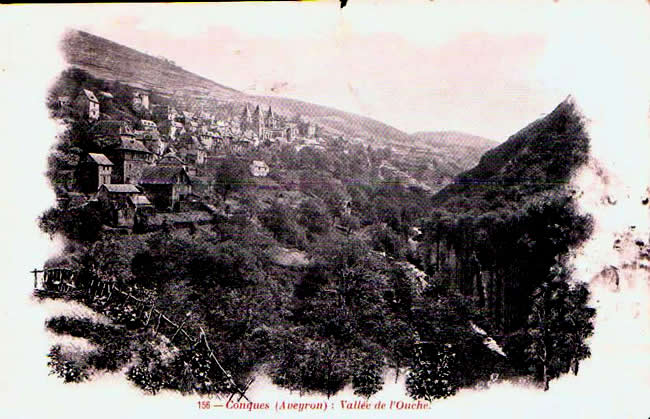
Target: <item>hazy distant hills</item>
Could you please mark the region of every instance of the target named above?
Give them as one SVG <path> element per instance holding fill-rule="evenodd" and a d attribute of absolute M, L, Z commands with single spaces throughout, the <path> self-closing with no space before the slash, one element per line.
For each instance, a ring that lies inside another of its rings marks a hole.
<path fill-rule="evenodd" d="M 497 144 L 493 141 L 460 132 L 422 132 L 410 135 L 392 126 L 370 118 L 324 106 L 288 98 L 248 95 L 185 70 L 163 57 L 155 57 L 97 36 L 82 31 L 70 31 L 63 37 L 62 48 L 66 61 L 70 64 L 86 71 L 96 78 L 112 81 L 118 81 L 134 87 L 146 89 L 165 96 L 183 99 L 202 98 L 272 106 L 275 112 L 289 118 L 297 114 L 321 126 L 329 133 L 350 138 L 361 137 L 374 147 L 393 146 L 400 154 L 419 153 L 430 153 L 438 163 L 450 168 L 456 174 L 475 165 L 483 152 Z"/>
<path fill-rule="evenodd" d="M 577 168 L 587 161 L 589 150 L 589 140 L 584 127 L 584 121 L 572 98 L 568 97 L 546 116 L 533 122 L 512 136 L 508 140 L 486 152 L 475 167 L 459 175 L 453 184 L 448 185 L 433 198 L 437 204 L 450 210 L 481 212 L 504 207 L 515 208 L 537 193 L 548 191 L 566 185 Z"/>
<path fill-rule="evenodd" d="M 434 152 L 448 156 L 451 160 L 450 163 L 453 163 L 463 171 L 468 169 L 476 165 L 483 154 L 488 150 L 498 145 L 498 142 L 486 138 L 457 131 L 433 131 L 429 132 L 417 132 L 409 136 L 412 142 L 429 148 Z"/>
<path fill-rule="evenodd" d="M 453 146 L 464 147 L 478 150 L 484 152 L 491 148 L 495 147 L 498 143 L 495 141 L 478 136 L 456 131 L 435 131 L 431 132 L 417 132 L 410 135 L 411 138 L 416 139 L 422 143 L 437 147 L 444 147 Z"/>

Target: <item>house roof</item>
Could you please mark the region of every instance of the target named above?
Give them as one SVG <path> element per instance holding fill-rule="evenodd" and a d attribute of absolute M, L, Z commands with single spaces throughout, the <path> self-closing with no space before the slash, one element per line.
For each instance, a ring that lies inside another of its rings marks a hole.
<path fill-rule="evenodd" d="M 136 131 L 135 134 L 135 139 L 139 141 L 148 140 L 160 140 L 161 138 L 160 134 L 157 129 L 153 129 L 155 130 L 148 130 Z"/>
<path fill-rule="evenodd" d="M 93 135 L 97 136 L 104 135 L 125 135 L 123 134 L 133 135 L 132 129 L 127 122 L 118 120 L 102 120 L 95 123 L 92 127 L 90 131 Z"/>
<path fill-rule="evenodd" d="M 129 197 L 129 201 L 136 207 L 141 207 L 152 206 L 151 202 L 148 199 L 145 195 L 139 194 L 138 195 L 134 195 Z"/>
<path fill-rule="evenodd" d="M 89 100 L 94 102 L 98 102 L 98 101 L 93 92 L 89 90 L 85 89 L 82 89 L 85 95 Z"/>
<path fill-rule="evenodd" d="M 166 165 L 181 166 L 185 165 L 185 162 L 178 156 L 174 153 L 170 152 L 161 157 L 161 158 L 157 163 L 158 166 Z"/>
<path fill-rule="evenodd" d="M 139 194 L 140 190 L 136 186 L 132 184 L 102 184 L 100 189 L 104 188 L 110 193 L 135 193 Z"/>
<path fill-rule="evenodd" d="M 139 182 L 141 184 L 173 184 L 178 183 L 176 177 L 180 172 L 185 174 L 186 183 L 190 183 L 189 177 L 184 167 L 166 166 L 152 166 L 144 169 L 142 176 Z"/>
<path fill-rule="evenodd" d="M 168 154 L 174 154 L 176 151 L 175 147 L 174 147 L 168 142 L 166 142 L 161 154 L 163 155 L 163 157 Z"/>
<path fill-rule="evenodd" d="M 121 145 L 116 149 L 121 150 L 135 151 L 150 154 L 152 153 L 145 147 L 143 143 L 137 140 L 129 138 L 130 139 L 121 138 Z"/>
<path fill-rule="evenodd" d="M 178 148 L 182 148 L 190 150 L 194 150 L 199 149 L 204 150 L 205 148 L 203 144 L 197 136 L 185 134 L 179 138 L 177 146 Z"/>
<path fill-rule="evenodd" d="M 113 164 L 104 154 L 94 153 L 88 153 L 89 158 L 93 161 L 99 165 L 110 166 L 114 165 Z"/>
<path fill-rule="evenodd" d="M 149 218 L 149 225 L 160 225 L 165 221 L 172 224 L 193 222 L 196 223 L 203 223 L 210 222 L 214 216 L 208 211 L 184 211 L 186 212 L 172 213 L 158 213 Z"/>
<path fill-rule="evenodd" d="M 267 167 L 268 169 L 268 165 L 263 161 L 253 160 L 252 163 L 253 166 L 260 167 Z"/>
<path fill-rule="evenodd" d="M 207 176 L 190 176 L 190 179 L 193 184 L 205 185 L 209 185 L 211 181 L 211 178 Z"/>
<path fill-rule="evenodd" d="M 184 125 L 180 122 L 167 120 L 164 120 L 156 124 L 158 129 L 161 130 L 166 130 L 173 126 L 177 128 L 178 129 L 183 129 Z"/>

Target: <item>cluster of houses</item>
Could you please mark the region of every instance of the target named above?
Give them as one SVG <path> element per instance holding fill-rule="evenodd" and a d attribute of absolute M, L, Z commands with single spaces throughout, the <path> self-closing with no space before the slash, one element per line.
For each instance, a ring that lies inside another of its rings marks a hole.
<path fill-rule="evenodd" d="M 76 183 L 83 194 L 93 194 L 95 200 L 113 210 L 112 224 L 116 227 L 133 227 L 145 216 L 163 212 L 180 212 L 195 208 L 213 193 L 214 179 L 206 174 L 206 161 L 228 157 L 235 153 L 264 145 L 296 142 L 296 147 L 312 146 L 321 147 L 316 135 L 316 127 L 313 123 L 300 121 L 288 122 L 274 113 L 270 107 L 264 115 L 258 105 L 252 113 L 246 104 L 240 118 L 236 116 L 219 119 L 207 112 L 178 111 L 174 106 L 150 103 L 149 94 L 141 91 L 134 92 L 131 107 L 138 114 L 151 115 L 151 119 L 142 119 L 135 123 L 130 118 L 114 119 L 102 112 L 102 104 L 114 99 L 111 93 L 82 89 L 73 101 L 64 96 L 58 98 L 59 106 L 75 108 L 76 113 L 92 123 L 89 134 L 98 144 L 113 144 L 98 153 L 89 153 L 81 159 L 75 172 Z M 249 162 L 250 175 L 257 177 L 266 177 L 271 169 L 264 161 L 254 160 Z"/>

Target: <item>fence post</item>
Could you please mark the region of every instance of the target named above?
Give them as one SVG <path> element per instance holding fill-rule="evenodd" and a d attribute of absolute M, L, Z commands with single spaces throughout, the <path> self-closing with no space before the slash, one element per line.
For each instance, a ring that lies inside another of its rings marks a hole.
<path fill-rule="evenodd" d="M 235 390 L 235 392 L 241 394 L 240 401 L 242 396 L 245 400 L 250 402 L 244 391 L 241 390 L 234 381 L 232 377 L 223 367 L 214 354 L 208 343 L 206 334 L 205 333 L 201 326 L 200 328 L 202 337 L 206 347 L 209 353 L 209 356 L 214 360 L 218 367 L 227 378 Z"/>
<path fill-rule="evenodd" d="M 174 341 L 173 340 L 184 325 L 189 317 L 191 313 L 192 312 L 188 312 L 183 320 L 179 325 L 174 333 L 170 339 L 170 342 Z"/>
<path fill-rule="evenodd" d="M 155 302 L 154 302 L 151 307 L 148 314 L 147 314 L 145 326 L 148 326 L 149 323 L 155 307 Z"/>
<path fill-rule="evenodd" d="M 159 313 L 156 325 L 154 332 L 154 339 L 157 336 L 159 327 L 160 325 L 160 321 L 162 316 L 162 312 L 159 312 Z"/>

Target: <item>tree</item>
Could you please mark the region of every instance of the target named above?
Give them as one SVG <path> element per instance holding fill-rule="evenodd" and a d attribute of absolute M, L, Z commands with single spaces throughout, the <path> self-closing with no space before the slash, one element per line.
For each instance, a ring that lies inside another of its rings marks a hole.
<path fill-rule="evenodd" d="M 315 200 L 310 199 L 302 202 L 299 208 L 299 221 L 307 230 L 310 234 L 320 234 L 327 233 L 329 230 L 331 222 L 331 218 L 328 213 L 327 209 L 318 204 Z"/>
<path fill-rule="evenodd" d="M 240 161 L 232 159 L 225 160 L 217 167 L 215 175 L 215 190 L 221 197 L 224 202 L 230 193 L 241 189 L 246 185 L 248 177 L 247 169 L 244 163 Z"/>
<path fill-rule="evenodd" d="M 407 391 L 410 396 L 416 399 L 424 399 L 428 401 L 440 398 L 446 398 L 454 394 L 458 389 L 458 385 L 455 381 L 452 374 L 453 366 L 456 355 L 451 344 L 436 345 L 424 351 L 422 347 L 426 342 L 416 344 L 414 351 L 415 355 L 410 367 L 406 380 Z"/>
<path fill-rule="evenodd" d="M 348 362 L 349 354 L 345 353 L 330 340 L 306 341 L 305 336 L 300 339 L 285 340 L 281 346 L 282 350 L 278 352 L 279 358 L 274 369 L 271 374 L 274 383 L 288 389 L 303 392 L 315 391 L 326 394 L 328 398 L 342 389 L 349 380 L 350 374 Z"/>
<path fill-rule="evenodd" d="M 569 314 L 567 318 L 567 322 L 569 329 L 567 345 L 572 351 L 571 355 L 573 359 L 571 362 L 574 375 L 578 375 L 579 363 L 582 359 L 588 358 L 591 354 L 589 347 L 586 343 L 586 339 L 592 335 L 594 330 L 593 319 L 595 315 L 595 309 L 587 306 L 590 294 L 587 285 L 583 283 L 577 283 L 569 291 Z"/>
<path fill-rule="evenodd" d="M 106 218 L 104 212 L 96 206 L 87 204 L 82 206 L 64 210 L 56 208 L 50 208 L 41 215 L 39 219 L 39 227 L 43 231 L 51 236 L 58 233 L 63 234 L 67 239 L 85 242 L 95 242 L 100 238 L 102 225 Z"/>
<path fill-rule="evenodd" d="M 359 357 L 353 362 L 351 367 L 352 371 L 352 385 L 354 390 L 354 394 L 368 398 L 382 389 L 383 385 L 383 373 L 384 361 L 381 349 L 374 345 L 368 348 L 368 352 Z"/>
<path fill-rule="evenodd" d="M 581 284 L 569 285 L 570 275 L 566 268 L 557 264 L 552 267 L 549 277 L 551 279 L 543 283 L 533 292 L 531 310 L 528 320 L 527 334 L 530 339 L 526 351 L 531 366 L 536 372 L 536 378 L 543 383 L 545 391 L 549 389 L 549 383 L 551 379 L 556 378 L 572 369 L 577 375 L 579 362 L 591 355 L 585 341 L 593 332 L 592 318 L 595 314 L 595 310 L 587 305 L 589 293 L 585 285 Z"/>
<path fill-rule="evenodd" d="M 396 258 L 400 258 L 404 256 L 404 248 L 399 236 L 391 228 L 379 226 L 372 231 L 371 242 L 373 250 L 385 252 L 386 254 Z"/>
<path fill-rule="evenodd" d="M 292 208 L 277 201 L 274 201 L 270 208 L 263 211 L 258 217 L 264 227 L 271 231 L 276 239 L 279 241 L 292 246 L 303 247 L 305 240 L 304 230 L 296 221 L 297 216 Z"/>

